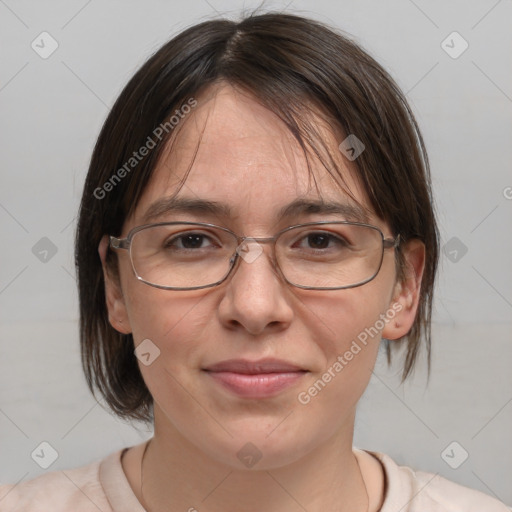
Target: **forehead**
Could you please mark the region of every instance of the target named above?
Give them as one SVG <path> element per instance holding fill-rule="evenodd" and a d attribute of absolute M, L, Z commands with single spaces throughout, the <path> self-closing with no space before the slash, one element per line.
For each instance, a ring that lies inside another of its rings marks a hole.
<path fill-rule="evenodd" d="M 175 139 L 171 138 L 168 151 L 164 152 L 135 210 L 131 224 L 135 225 L 144 221 L 155 221 L 146 214 L 157 212 L 166 198 L 177 196 L 196 203 L 208 201 L 222 206 L 215 213 L 228 216 L 245 224 L 275 223 L 290 204 L 306 199 L 350 205 L 364 213 L 358 203 L 367 207 L 365 195 L 357 179 L 354 164 L 343 159 L 337 148 L 339 142 L 334 129 L 319 117 L 314 119 L 315 127 L 335 158 L 337 167 L 343 176 L 344 184 L 357 201 L 351 200 L 317 158 L 310 158 L 311 175 L 303 150 L 281 119 L 251 96 L 227 84 L 219 84 L 205 91 L 198 99 L 197 107 L 184 119 Z M 288 208 L 288 213 L 300 210 Z"/>

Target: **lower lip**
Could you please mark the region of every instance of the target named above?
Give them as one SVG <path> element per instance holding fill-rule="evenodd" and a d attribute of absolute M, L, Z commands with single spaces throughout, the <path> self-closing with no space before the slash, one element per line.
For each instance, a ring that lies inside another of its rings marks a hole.
<path fill-rule="evenodd" d="M 296 383 L 307 372 L 289 372 L 277 373 L 255 374 L 244 374 L 229 372 L 211 372 L 206 372 L 215 380 L 234 393 L 240 396 L 250 398 L 264 398 L 272 396 L 289 387 Z"/>

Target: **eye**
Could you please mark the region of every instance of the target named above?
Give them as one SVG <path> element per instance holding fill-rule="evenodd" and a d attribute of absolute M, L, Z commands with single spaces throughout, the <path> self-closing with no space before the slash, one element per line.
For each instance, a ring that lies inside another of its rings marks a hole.
<path fill-rule="evenodd" d="M 329 249 L 340 249 L 348 246 L 348 242 L 342 237 L 326 232 L 317 232 L 308 233 L 299 239 L 299 248 L 304 249 L 322 250 Z"/>
<path fill-rule="evenodd" d="M 207 248 L 212 246 L 213 248 L 212 239 L 205 234 L 192 232 L 186 232 L 172 237 L 166 240 L 162 246 L 166 249 L 190 250 Z"/>

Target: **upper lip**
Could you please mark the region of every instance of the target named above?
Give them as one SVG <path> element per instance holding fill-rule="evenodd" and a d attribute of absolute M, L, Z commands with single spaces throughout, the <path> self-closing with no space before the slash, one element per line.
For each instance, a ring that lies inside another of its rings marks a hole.
<path fill-rule="evenodd" d="M 245 374 L 252 374 L 275 373 L 290 372 L 305 371 L 304 369 L 292 363 L 283 360 L 267 358 L 254 361 L 242 359 L 232 359 L 219 362 L 204 368 L 204 370 L 214 372 L 229 372 Z"/>

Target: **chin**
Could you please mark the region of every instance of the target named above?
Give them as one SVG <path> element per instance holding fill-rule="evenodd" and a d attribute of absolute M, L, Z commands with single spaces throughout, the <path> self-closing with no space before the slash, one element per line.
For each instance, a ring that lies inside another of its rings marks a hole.
<path fill-rule="evenodd" d="M 252 423 L 246 422 L 237 429 L 233 437 L 224 436 L 217 446 L 209 445 L 207 449 L 211 456 L 220 462 L 237 470 L 262 471 L 276 469 L 297 462 L 317 445 L 319 436 L 309 433 L 302 427 L 300 434 L 290 429 L 282 431 L 279 422 L 273 424 L 269 429 L 262 420 L 253 421 Z M 234 434 L 235 429 L 227 427 L 230 432 Z"/>

